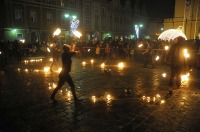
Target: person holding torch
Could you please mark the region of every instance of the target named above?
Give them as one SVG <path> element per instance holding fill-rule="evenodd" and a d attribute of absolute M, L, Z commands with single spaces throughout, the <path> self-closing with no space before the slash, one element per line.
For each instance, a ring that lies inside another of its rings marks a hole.
<path fill-rule="evenodd" d="M 51 95 L 50 99 L 54 102 L 58 102 L 57 101 L 55 98 L 55 96 L 59 89 L 61 89 L 62 85 L 66 82 L 70 85 L 72 94 L 74 99 L 74 102 L 77 103 L 80 101 L 77 97 L 75 90 L 75 86 L 71 76 L 70 73 L 71 69 L 72 61 L 71 57 L 74 56 L 74 55 L 79 53 L 79 51 L 71 51 L 71 46 L 67 44 L 64 44 L 63 47 L 63 52 L 61 57 L 62 61 L 62 70 L 59 75 L 59 79 L 57 87 L 56 87 Z"/>

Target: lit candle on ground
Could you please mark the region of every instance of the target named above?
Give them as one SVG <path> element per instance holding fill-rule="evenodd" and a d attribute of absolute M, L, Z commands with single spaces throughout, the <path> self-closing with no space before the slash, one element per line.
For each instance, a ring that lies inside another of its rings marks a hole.
<path fill-rule="evenodd" d="M 92 100 L 95 104 L 96 100 L 96 96 L 92 96 Z"/>

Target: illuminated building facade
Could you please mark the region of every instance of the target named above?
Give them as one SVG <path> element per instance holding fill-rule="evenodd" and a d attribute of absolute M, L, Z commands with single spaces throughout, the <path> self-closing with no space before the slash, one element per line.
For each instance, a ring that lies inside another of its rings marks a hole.
<path fill-rule="evenodd" d="M 164 30 L 171 29 L 177 29 L 179 26 L 179 30 L 181 28 L 184 33 L 185 33 L 187 38 L 190 39 L 195 39 L 196 37 L 200 37 L 200 0 L 176 0 L 175 5 L 175 9 L 174 18 L 170 18 L 164 19 Z"/>
<path fill-rule="evenodd" d="M 79 24 L 77 30 L 81 32 L 84 38 L 88 40 L 95 38 L 101 40 L 107 37 L 112 37 L 112 39 L 129 38 L 134 34 L 134 22 L 138 22 L 143 21 L 143 17 L 140 17 L 140 10 L 138 7 L 136 1 L 134 12 L 131 8 L 129 1 L 127 0 L 123 6 L 119 0 L 58 0 L 3 0 L 0 6 L 0 20 L 0 39 L 8 40 L 23 39 L 27 42 L 40 44 L 43 41 L 48 42 L 52 41 L 52 35 L 54 31 L 58 28 L 60 28 L 62 32 L 59 36 L 59 41 L 66 41 L 70 34 L 70 23 L 74 16 L 79 20 Z"/>

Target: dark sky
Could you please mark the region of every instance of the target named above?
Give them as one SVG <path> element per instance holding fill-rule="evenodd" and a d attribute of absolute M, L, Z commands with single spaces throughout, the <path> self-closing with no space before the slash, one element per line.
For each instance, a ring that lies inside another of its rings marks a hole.
<path fill-rule="evenodd" d="M 151 18 L 172 18 L 174 15 L 175 0 L 146 0 L 147 12 L 148 16 Z"/>

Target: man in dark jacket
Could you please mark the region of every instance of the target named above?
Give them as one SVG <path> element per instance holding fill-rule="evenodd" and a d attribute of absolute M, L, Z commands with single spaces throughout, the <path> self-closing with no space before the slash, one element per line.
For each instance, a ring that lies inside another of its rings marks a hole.
<path fill-rule="evenodd" d="M 185 45 L 184 43 L 185 39 L 182 37 L 177 37 L 176 39 L 175 37 L 174 43 L 170 48 L 168 53 L 167 56 L 166 60 L 168 64 L 170 64 L 171 73 L 169 83 L 169 94 L 170 94 L 174 93 L 172 92 L 173 82 L 176 76 L 176 83 L 178 88 L 180 88 L 181 84 L 181 75 L 184 69 L 185 64 L 184 49 Z"/>
<path fill-rule="evenodd" d="M 74 101 L 76 104 L 79 100 L 76 95 L 74 82 L 73 81 L 69 73 L 70 73 L 71 69 L 72 60 L 71 59 L 72 56 L 79 53 L 79 51 L 69 51 L 71 50 L 71 46 L 66 44 L 64 44 L 63 49 L 64 52 L 62 54 L 62 70 L 59 75 L 59 78 L 58 85 L 54 90 L 51 96 L 51 100 L 52 98 L 53 102 L 57 102 L 55 98 L 55 96 L 58 91 L 66 81 L 69 85 L 70 85 L 72 94 L 74 99 Z"/>

